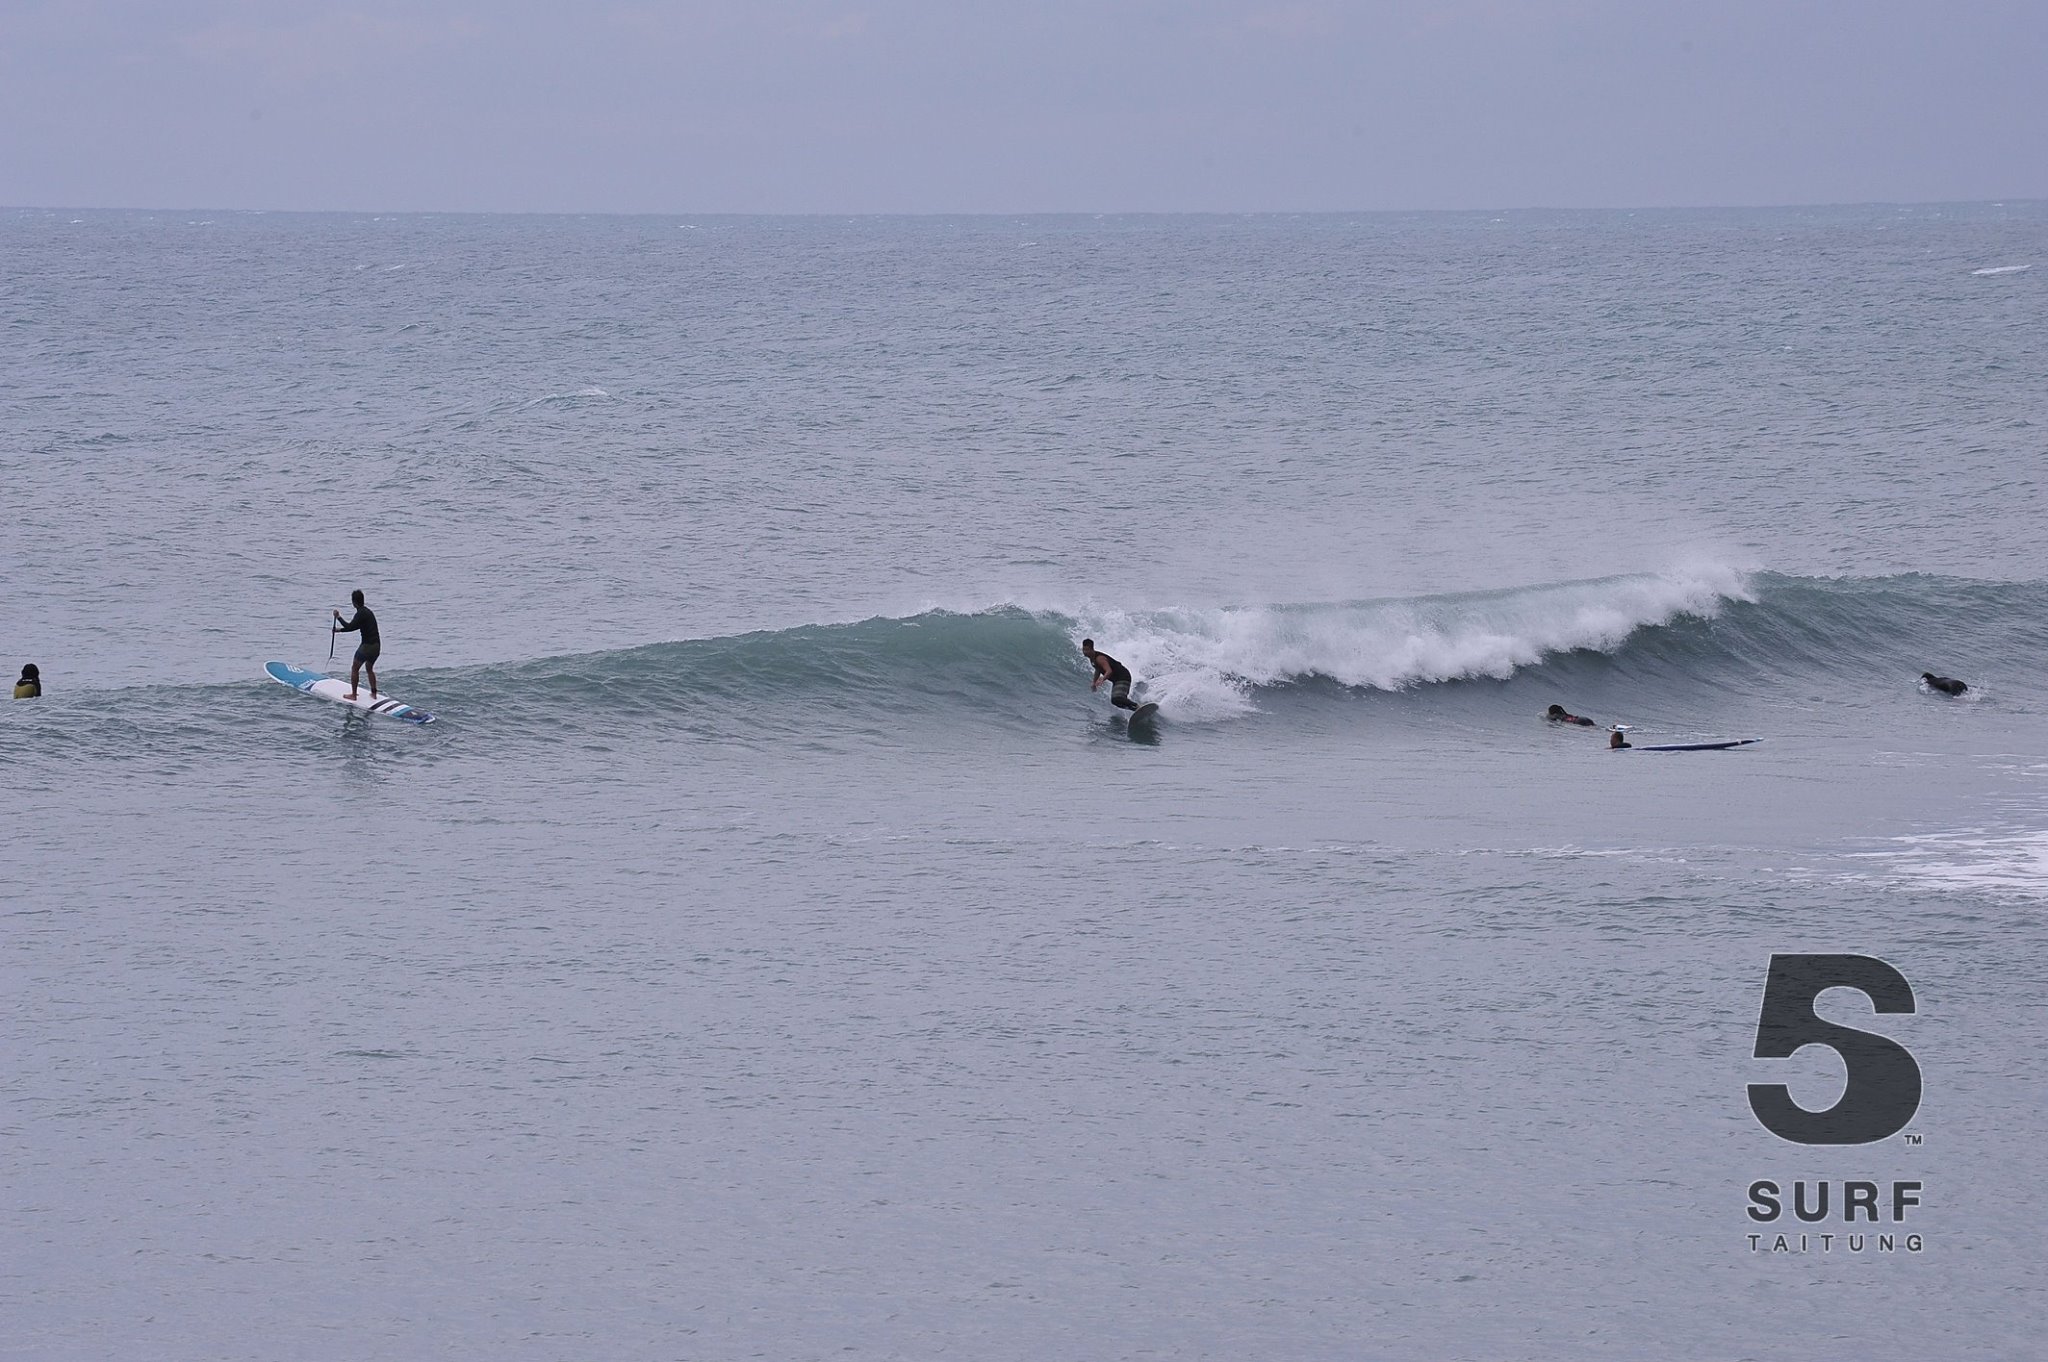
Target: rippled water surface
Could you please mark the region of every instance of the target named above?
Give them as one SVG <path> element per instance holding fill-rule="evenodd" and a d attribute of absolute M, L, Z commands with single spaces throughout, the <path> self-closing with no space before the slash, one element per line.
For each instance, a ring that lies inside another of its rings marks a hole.
<path fill-rule="evenodd" d="M 0 869 L 5 1352 L 30 1358 L 689 1357 L 2029 1357 L 2044 1325 L 2040 991 L 2048 981 L 2048 519 L 2040 473 L 2048 414 L 2048 211 L 2018 204 L 1771 212 L 1206 219 L 600 219 L 0 213 L 0 647 L 43 671 L 46 696 L 0 708 L 11 811 Z M 1779 1081 L 1815 1109 L 1842 1089 L 1840 1060 L 1751 1058 L 1773 952 L 1875 954 L 1911 980 L 1919 1010 L 1873 1021 L 1867 999 L 1830 992 L 1821 1015 L 1898 1038 L 1926 1076 L 1919 1115 L 1882 1144 L 1808 1148 L 1774 1138 L 1749 1113 L 1746 1084 Z M 349 713 L 262 678 L 267 659 L 327 669 L 326 612 L 358 586 L 384 623 L 383 686 L 439 717 L 423 729 Z M 1904 1224 L 1761 1227 L 1744 1212 L 1756 1179 L 1921 1184 Z M 1086 683 L 1084 635 L 1131 665 L 1162 719 L 1130 729 Z M 1917 682 L 1927 670 L 1971 681 L 1953 701 Z M 1761 737 L 1729 753 L 1640 747 Z M 1600 726 L 1546 726 L 1554 702 Z"/>

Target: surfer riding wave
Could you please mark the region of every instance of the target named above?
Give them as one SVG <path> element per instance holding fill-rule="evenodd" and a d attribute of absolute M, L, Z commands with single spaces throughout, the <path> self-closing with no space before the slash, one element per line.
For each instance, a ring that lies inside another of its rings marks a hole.
<path fill-rule="evenodd" d="M 1135 711 L 1140 706 L 1129 697 L 1133 681 L 1132 676 L 1127 667 L 1115 658 L 1096 649 L 1092 639 L 1083 639 L 1080 650 L 1092 665 L 1091 691 L 1097 689 L 1105 679 L 1112 684 L 1111 703 L 1120 708 Z"/>

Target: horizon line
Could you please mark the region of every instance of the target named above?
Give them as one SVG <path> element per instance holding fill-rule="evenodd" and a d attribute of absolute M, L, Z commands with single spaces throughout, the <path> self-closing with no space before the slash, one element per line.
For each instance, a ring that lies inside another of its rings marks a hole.
<path fill-rule="evenodd" d="M 1501 213 L 1626 213 L 1731 212 L 1833 209 L 1983 207 L 2048 204 L 2048 197 L 2017 196 L 1927 200 L 1888 199 L 1778 202 L 1584 205 L 1549 204 L 1499 205 L 1446 208 L 1069 209 L 868 210 L 614 209 L 395 208 L 329 207 L 320 208 L 30 204 L 0 204 L 0 213 L 209 213 L 243 215 L 338 215 L 432 217 L 709 218 L 870 219 L 933 218 L 1166 218 L 1345 217 L 1496 214 Z"/>

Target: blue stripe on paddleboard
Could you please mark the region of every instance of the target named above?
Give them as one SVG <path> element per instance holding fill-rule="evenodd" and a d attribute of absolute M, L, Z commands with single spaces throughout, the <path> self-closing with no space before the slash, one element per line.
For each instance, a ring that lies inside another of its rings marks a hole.
<path fill-rule="evenodd" d="M 271 661 L 266 664 L 265 671 L 273 679 L 296 688 L 302 689 L 325 678 L 323 674 L 309 671 L 278 661 Z"/>

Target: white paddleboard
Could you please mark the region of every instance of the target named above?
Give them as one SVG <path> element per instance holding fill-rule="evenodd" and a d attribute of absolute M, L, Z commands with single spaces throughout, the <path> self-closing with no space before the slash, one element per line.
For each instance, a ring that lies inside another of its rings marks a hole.
<path fill-rule="evenodd" d="M 344 679 L 313 672 L 278 661 L 266 663 L 265 672 L 270 678 L 300 692 L 374 714 L 378 714 L 416 724 L 433 723 L 436 717 L 429 713 L 384 695 L 373 699 L 366 682 L 360 686 L 356 699 L 350 699 L 348 682 Z"/>

